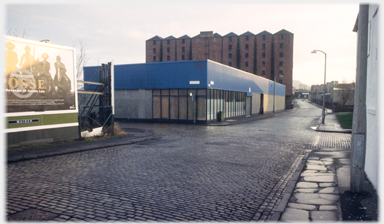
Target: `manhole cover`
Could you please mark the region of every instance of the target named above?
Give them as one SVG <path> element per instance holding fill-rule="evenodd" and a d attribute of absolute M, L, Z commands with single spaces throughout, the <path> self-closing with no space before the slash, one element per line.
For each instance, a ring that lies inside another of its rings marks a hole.
<path fill-rule="evenodd" d="M 39 210 L 35 209 L 30 209 L 8 216 L 8 221 L 38 221 L 51 220 L 57 216 L 57 214 L 52 213 Z"/>

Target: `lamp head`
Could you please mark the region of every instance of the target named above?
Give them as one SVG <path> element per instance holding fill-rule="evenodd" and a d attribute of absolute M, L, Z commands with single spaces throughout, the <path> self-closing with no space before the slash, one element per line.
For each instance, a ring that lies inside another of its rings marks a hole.
<path fill-rule="evenodd" d="M 318 51 L 314 50 L 310 53 L 316 53 Z"/>

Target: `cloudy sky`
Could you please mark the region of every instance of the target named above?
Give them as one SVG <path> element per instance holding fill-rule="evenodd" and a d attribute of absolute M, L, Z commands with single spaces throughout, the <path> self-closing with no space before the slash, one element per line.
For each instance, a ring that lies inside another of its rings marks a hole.
<path fill-rule="evenodd" d="M 177 38 L 186 35 L 192 37 L 203 31 L 212 31 L 223 36 L 231 32 L 240 35 L 248 31 L 257 34 L 265 30 L 273 34 L 284 28 L 294 34 L 294 58 L 293 79 L 298 80 L 308 85 L 324 83 L 324 53 L 311 54 L 311 50 L 318 49 L 327 53 L 327 81 L 351 82 L 355 80 L 356 70 L 356 54 L 357 34 L 352 31 L 356 20 L 359 8 L 359 2 L 347 3 L 343 2 L 335 3 L 330 2 L 309 4 L 301 2 L 286 4 L 271 1 L 273 5 L 258 1 L 240 1 L 234 4 L 227 1 L 215 2 L 205 1 L 198 1 L 187 4 L 173 1 L 116 2 L 112 1 L 108 4 L 92 3 L 85 1 L 56 4 L 41 3 L 33 4 L 9 2 L 4 5 L 5 17 L 4 26 L 4 32 L 9 35 L 25 36 L 29 39 L 38 41 L 48 39 L 55 44 L 67 46 L 78 46 L 79 40 L 85 41 L 88 58 L 87 66 L 97 65 L 113 60 L 115 64 L 145 63 L 145 41 L 156 35 L 165 38 L 171 35 Z"/>

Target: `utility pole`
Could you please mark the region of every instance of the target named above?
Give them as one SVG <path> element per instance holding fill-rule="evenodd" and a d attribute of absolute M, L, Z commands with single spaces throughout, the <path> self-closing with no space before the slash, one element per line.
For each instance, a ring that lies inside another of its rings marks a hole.
<path fill-rule="evenodd" d="M 366 94 L 367 72 L 367 58 L 368 36 L 368 18 L 369 8 L 368 4 L 360 4 L 358 17 L 357 26 L 353 31 L 357 32 L 357 37 L 358 41 L 357 48 L 357 58 L 356 81 L 353 116 L 352 133 L 351 169 L 351 178 L 350 189 L 352 193 L 361 193 L 363 190 L 363 185 L 365 177 L 365 171 L 364 167 L 365 165 L 366 143 Z"/>

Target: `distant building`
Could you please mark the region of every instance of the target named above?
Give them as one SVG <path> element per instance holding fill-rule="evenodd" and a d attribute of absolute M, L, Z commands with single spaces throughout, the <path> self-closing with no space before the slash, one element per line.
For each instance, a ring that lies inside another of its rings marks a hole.
<path fill-rule="evenodd" d="M 351 83 L 347 84 L 339 84 L 333 87 L 333 88 L 331 91 L 331 95 L 332 103 L 335 104 L 343 106 L 349 106 L 354 105 L 354 97 L 355 87 L 355 83 Z"/>
<path fill-rule="evenodd" d="M 294 34 L 284 29 L 274 34 L 272 34 L 266 31 L 256 34 L 249 32 L 239 35 L 231 32 L 224 36 L 210 31 L 205 31 L 192 38 L 186 35 L 178 38 L 171 36 L 164 38 L 157 36 L 151 38 L 146 41 L 146 63 L 159 62 L 193 60 L 203 60 L 208 59 L 266 78 L 272 80 L 276 77 L 276 81 L 286 86 L 286 109 L 293 108 L 292 101 L 292 84 L 293 62 L 293 42 Z"/>
<path fill-rule="evenodd" d="M 353 109 L 354 101 L 355 83 L 344 84 L 339 84 L 338 81 L 334 81 L 326 83 L 325 97 L 325 101 L 326 107 L 336 110 L 339 108 L 343 107 L 346 111 L 350 110 L 351 112 Z M 320 85 L 312 85 L 310 90 L 311 96 L 311 101 L 322 106 L 324 89 L 324 84 Z"/>
<path fill-rule="evenodd" d="M 295 97 L 293 98 L 300 99 L 309 99 L 310 97 L 310 91 L 308 90 L 296 90 L 294 91 Z"/>

